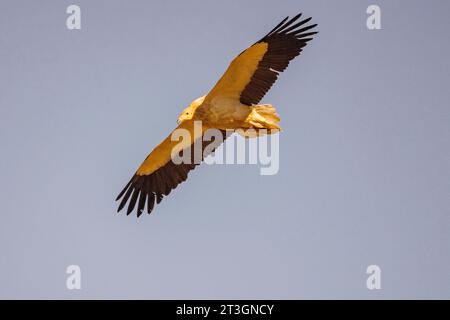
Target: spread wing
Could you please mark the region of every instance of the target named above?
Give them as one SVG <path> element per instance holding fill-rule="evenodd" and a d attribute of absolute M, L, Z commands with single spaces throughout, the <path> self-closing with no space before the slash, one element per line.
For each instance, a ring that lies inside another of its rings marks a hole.
<path fill-rule="evenodd" d="M 243 104 L 250 105 L 258 103 L 271 87 L 277 79 L 280 72 L 284 71 L 287 67 L 290 61 L 300 54 L 302 50 L 317 32 L 313 31 L 307 32 L 317 26 L 317 24 L 307 25 L 311 18 L 297 22 L 301 15 L 299 14 L 288 21 L 289 17 L 287 17 L 282 21 L 263 38 L 247 49 L 234 59 L 222 77 L 205 98 L 206 103 L 219 96 L 231 98 L 239 100 Z"/>
<path fill-rule="evenodd" d="M 151 213 L 154 207 L 155 203 L 159 203 L 163 197 L 167 195 L 182 182 L 186 180 L 189 172 L 203 160 L 203 155 L 207 156 L 207 151 L 211 152 L 219 145 L 223 142 L 227 135 L 226 131 L 220 131 L 221 139 L 212 139 L 212 142 L 202 138 L 208 128 L 202 127 L 195 127 L 194 122 L 191 120 L 182 122 L 168 137 L 151 152 L 141 165 L 128 183 L 120 193 L 115 201 L 121 200 L 117 211 L 121 211 L 128 201 L 127 216 L 131 213 L 137 204 L 137 216 L 140 217 L 147 203 L 147 213 Z M 176 154 L 181 155 L 186 152 L 191 152 L 190 161 L 186 163 L 176 164 L 172 157 Z M 176 131 L 184 128 L 184 132 L 189 134 L 189 139 L 183 137 L 178 140 L 172 138 L 172 134 Z M 201 140 L 201 153 L 199 159 L 195 159 L 194 142 Z"/>

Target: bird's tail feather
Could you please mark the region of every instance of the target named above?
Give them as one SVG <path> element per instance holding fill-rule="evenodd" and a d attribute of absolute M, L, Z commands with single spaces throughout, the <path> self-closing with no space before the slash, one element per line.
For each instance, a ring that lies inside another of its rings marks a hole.
<path fill-rule="evenodd" d="M 246 130 L 238 132 L 243 136 L 247 138 L 260 136 L 266 134 L 271 134 L 279 132 L 282 129 L 279 125 L 280 119 L 275 109 L 272 105 L 268 104 L 263 104 L 261 105 L 255 105 L 251 107 L 252 109 L 245 122 L 246 126 L 247 127 L 242 129 L 255 129 L 253 130 Z"/>

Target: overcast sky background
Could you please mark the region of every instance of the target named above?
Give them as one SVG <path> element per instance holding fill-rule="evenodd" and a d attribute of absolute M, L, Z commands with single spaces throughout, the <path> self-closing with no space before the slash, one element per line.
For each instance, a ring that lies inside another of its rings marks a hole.
<path fill-rule="evenodd" d="M 0 1 L 0 298 L 364 298 L 450 298 L 450 44 L 449 1 L 133 1 Z M 263 101 L 275 104 L 281 116 L 280 171 L 276 176 L 260 176 L 258 165 L 200 166 L 148 216 L 136 217 L 116 214 L 115 197 L 148 153 L 175 127 L 178 114 L 191 100 L 206 93 L 221 76 L 231 59 L 274 27 L 285 16 L 302 12 L 312 17 L 320 32 L 300 57 L 293 62 Z M 366 28 L 366 7 L 374 2 L 382 8 L 382 30 L 370 31 Z M 66 7 L 75 2 L 82 9 L 82 30 L 66 29 Z M 66 290 L 66 266 L 78 264 L 82 271 L 82 290 Z M 371 291 L 366 288 L 366 268 L 373 263 L 382 269 L 382 289 Z"/>

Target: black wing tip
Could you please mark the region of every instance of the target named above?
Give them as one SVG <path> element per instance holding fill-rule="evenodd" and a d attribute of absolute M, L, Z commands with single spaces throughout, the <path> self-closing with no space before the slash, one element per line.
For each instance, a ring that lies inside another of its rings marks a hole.
<path fill-rule="evenodd" d="M 130 215 L 135 207 L 137 218 L 142 215 L 146 205 L 148 214 L 152 213 L 156 205 L 162 201 L 164 197 L 170 194 L 172 190 L 187 179 L 190 171 L 194 169 L 199 164 L 177 164 L 170 161 L 157 170 L 147 175 L 140 175 L 136 172 L 125 187 L 120 193 L 115 201 L 121 200 L 118 207 L 117 212 L 119 212 L 128 204 L 126 215 Z M 221 129 L 224 139 L 226 139 L 230 133 Z M 212 142 L 204 141 L 202 147 L 210 146 Z M 214 144 L 212 151 L 219 145 Z M 194 147 L 190 150 L 194 153 Z M 192 153 L 191 158 L 195 156 Z"/>
<path fill-rule="evenodd" d="M 312 29 L 318 26 L 318 24 L 314 24 L 301 28 L 300 27 L 306 24 L 312 20 L 312 17 L 306 18 L 294 24 L 293 23 L 297 21 L 302 15 L 302 13 L 299 13 L 289 20 L 289 15 L 285 18 L 266 35 L 258 42 L 261 42 L 272 36 L 279 35 L 291 35 L 300 40 L 302 39 L 302 32 Z"/>
<path fill-rule="evenodd" d="M 126 185 L 118 195 L 115 200 L 116 201 L 120 200 L 125 193 L 129 188 L 130 186 L 136 178 L 136 174 L 135 174 Z"/>
<path fill-rule="evenodd" d="M 139 218 L 144 212 L 145 211 L 148 213 L 146 214 L 150 214 L 153 212 L 154 206 L 155 205 L 149 205 L 148 201 L 147 204 L 147 209 L 146 211 L 145 208 L 145 204 L 144 207 L 136 209 L 137 218 Z M 121 213 L 120 211 L 125 207 L 123 206 L 119 206 L 117 210 L 117 213 Z M 126 215 L 128 216 L 132 214 L 133 209 L 129 210 L 127 210 Z"/>

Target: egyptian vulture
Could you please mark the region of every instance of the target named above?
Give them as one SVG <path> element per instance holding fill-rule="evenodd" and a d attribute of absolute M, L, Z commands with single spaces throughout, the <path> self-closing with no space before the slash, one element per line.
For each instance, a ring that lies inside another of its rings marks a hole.
<path fill-rule="evenodd" d="M 269 104 L 258 104 L 277 79 L 279 74 L 286 69 L 290 61 L 300 54 L 307 44 L 317 32 L 312 30 L 318 24 L 309 24 L 311 17 L 300 21 L 301 13 L 289 20 L 287 16 L 265 36 L 241 53 L 233 60 L 224 74 L 208 94 L 194 100 L 181 114 L 178 119 L 178 126 L 175 130 L 189 131 L 193 139 L 180 142 L 173 139 L 171 134 L 150 153 L 117 197 L 116 201 L 121 200 L 118 208 L 119 212 L 128 202 L 127 215 L 131 213 L 137 204 L 137 217 L 141 215 L 147 204 L 147 213 L 151 213 L 155 204 L 159 202 L 181 183 L 187 179 L 188 172 L 200 163 L 195 160 L 187 163 L 180 163 L 173 158 L 174 150 L 179 153 L 192 152 L 195 141 L 200 141 L 201 148 L 205 149 L 209 143 L 201 139 L 208 129 L 217 129 L 225 139 L 229 130 L 246 129 L 252 129 L 256 132 L 261 129 L 266 129 L 269 134 L 276 132 L 280 129 L 278 124 L 280 120 L 273 106 Z M 196 130 L 194 122 L 201 121 L 200 130 Z"/>

